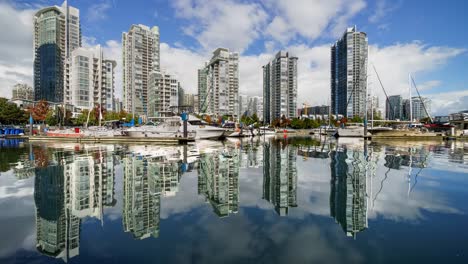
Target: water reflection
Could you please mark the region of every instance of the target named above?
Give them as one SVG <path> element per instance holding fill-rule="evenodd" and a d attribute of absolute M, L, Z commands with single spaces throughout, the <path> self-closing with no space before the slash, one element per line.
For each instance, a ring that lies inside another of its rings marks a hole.
<path fill-rule="evenodd" d="M 210 226 L 212 232 L 241 223 L 249 230 L 262 230 L 254 225 L 274 223 L 274 227 L 265 225 L 265 230 L 288 230 L 291 223 L 310 224 L 310 215 L 321 216 L 331 225 L 320 224 L 324 230 L 336 230 L 341 242 L 373 235 L 378 214 L 388 219 L 410 218 L 404 214 L 419 214 L 416 219 L 423 219 L 421 211 L 459 215 L 464 209 L 458 209 L 442 192 L 427 192 L 429 186 L 437 186 L 441 180 L 424 173 L 443 159 L 453 165 L 443 169 L 447 172 L 464 172 L 464 145 L 420 146 L 408 144 L 366 144 L 362 141 L 350 142 L 294 138 L 273 140 L 203 142 L 194 146 L 165 147 L 151 146 L 87 145 L 78 144 L 42 145 L 19 144 L 16 148 L 10 148 L 1 156 L 15 156 L 2 163 L 3 171 L 12 171 L 17 180 L 29 180 L 34 183 L 35 225 L 35 248 L 40 254 L 67 261 L 80 255 L 80 242 L 89 240 L 89 233 L 81 232 L 88 220 L 101 226 L 108 224 L 107 213 L 117 211 L 117 229 L 135 244 L 143 240 L 151 243 L 168 241 L 160 227 L 167 232 L 180 232 L 160 223 L 174 220 L 163 209 L 176 206 L 179 199 L 184 199 L 185 210 L 177 212 L 179 216 L 195 212 L 196 219 L 190 219 L 196 231 L 198 225 Z M 270 234 L 262 231 L 262 236 L 280 236 L 285 234 Z M 317 202 L 319 194 L 326 198 L 321 203 Z M 182 186 L 187 177 L 191 186 Z M 322 190 L 313 189 L 315 183 Z M 426 177 L 421 187 L 421 177 Z M 245 181 L 250 187 L 244 189 Z M 326 169 L 312 171 L 318 167 Z"/>
<path fill-rule="evenodd" d="M 224 217 L 238 213 L 239 207 L 239 179 L 240 157 L 238 150 L 233 148 L 226 148 L 211 152 L 212 153 L 205 153 L 200 156 L 198 172 L 198 194 L 206 196 L 206 201 L 210 203 L 215 213 L 220 217 Z"/>
<path fill-rule="evenodd" d="M 330 194 L 330 214 L 341 226 L 347 236 L 356 237 L 356 234 L 368 228 L 367 209 L 367 194 L 366 190 L 367 176 L 367 157 L 364 156 L 364 152 L 360 152 L 355 150 L 345 148 L 340 150 L 330 151 L 330 158 L 331 159 L 330 166 L 331 171 Z"/>
<path fill-rule="evenodd" d="M 263 196 L 262 198 L 270 202 L 274 207 L 278 215 L 283 216 L 288 215 L 289 209 L 291 207 L 297 207 L 297 176 L 296 153 L 296 147 L 289 144 L 287 140 L 274 140 L 269 144 L 265 144 L 263 158 L 264 156 L 263 179 Z"/>
<path fill-rule="evenodd" d="M 179 185 L 183 170 L 180 148 L 145 148 L 144 151 L 128 154 L 123 158 L 124 176 L 123 219 L 124 232 L 131 232 L 136 239 L 145 239 L 151 236 L 157 238 L 159 235 L 161 196 L 174 196 L 177 194 Z"/>
<path fill-rule="evenodd" d="M 66 261 L 78 255 L 79 253 L 81 219 L 88 217 L 98 218 L 103 224 L 103 208 L 115 206 L 116 201 L 114 197 L 114 158 L 101 150 L 91 153 L 74 154 L 63 152 L 50 153 L 44 148 L 36 148 L 33 155 L 36 159 L 34 198 L 36 206 L 36 249 L 44 255 L 60 258 Z"/>

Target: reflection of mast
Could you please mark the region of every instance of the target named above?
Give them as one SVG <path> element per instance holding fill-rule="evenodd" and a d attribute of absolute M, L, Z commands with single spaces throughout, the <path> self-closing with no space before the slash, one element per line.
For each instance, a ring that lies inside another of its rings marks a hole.
<path fill-rule="evenodd" d="M 409 153 L 410 157 L 408 173 L 407 181 L 408 183 L 408 190 L 407 194 L 409 198 L 409 195 L 411 187 L 411 179 L 412 169 L 413 159 L 412 150 L 414 150 L 410 147 Z"/>
<path fill-rule="evenodd" d="M 385 172 L 385 176 L 384 178 L 381 182 L 379 191 L 376 194 L 373 200 L 373 207 L 374 205 L 376 200 L 378 196 L 381 192 L 383 190 L 384 180 L 385 182 L 388 177 L 388 173 L 389 173 L 391 169 L 389 167 L 386 173 Z"/>

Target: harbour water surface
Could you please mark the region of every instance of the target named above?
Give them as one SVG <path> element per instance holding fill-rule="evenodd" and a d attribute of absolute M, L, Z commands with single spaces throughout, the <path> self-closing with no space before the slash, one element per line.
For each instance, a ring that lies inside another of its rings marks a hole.
<path fill-rule="evenodd" d="M 164 147 L 139 145 L 59 144 L 32 144 L 16 141 L 0 141 L 0 263 L 317 263 L 468 263 L 468 144 L 461 142 L 372 142 L 300 138 L 258 138 L 253 140 L 215 141 L 202 141 L 190 146 Z"/>

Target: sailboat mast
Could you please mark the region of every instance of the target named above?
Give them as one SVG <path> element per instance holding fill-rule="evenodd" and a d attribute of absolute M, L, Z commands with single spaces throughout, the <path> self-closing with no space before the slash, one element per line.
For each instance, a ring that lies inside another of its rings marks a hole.
<path fill-rule="evenodd" d="M 411 82 L 411 72 L 409 75 L 409 97 L 410 113 L 410 121 L 412 124 L 413 120 L 413 114 L 412 110 L 413 112 L 412 105 L 412 93 L 411 89 L 412 91 Z"/>

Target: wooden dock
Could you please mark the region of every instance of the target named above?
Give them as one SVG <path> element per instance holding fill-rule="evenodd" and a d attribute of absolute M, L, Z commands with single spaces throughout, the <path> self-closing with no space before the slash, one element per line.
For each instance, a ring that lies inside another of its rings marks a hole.
<path fill-rule="evenodd" d="M 40 136 L 36 136 L 28 137 L 26 136 L 22 138 L 28 140 L 31 142 L 62 142 L 85 143 L 134 143 L 138 144 L 144 143 L 146 144 L 151 143 L 157 145 L 183 145 L 189 142 L 193 142 L 196 140 L 193 138 L 173 137 L 169 138 L 138 138 L 125 136 L 105 137 L 75 137 L 77 138 L 69 137 L 62 137 Z"/>

